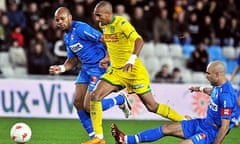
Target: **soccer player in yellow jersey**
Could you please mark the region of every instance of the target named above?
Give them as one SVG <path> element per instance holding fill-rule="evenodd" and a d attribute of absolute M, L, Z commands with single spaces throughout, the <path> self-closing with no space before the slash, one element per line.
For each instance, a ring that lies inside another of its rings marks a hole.
<path fill-rule="evenodd" d="M 101 67 L 106 67 L 109 60 L 111 64 L 107 71 L 102 77 L 100 81 L 95 89 L 91 95 L 90 108 L 90 113 L 96 138 L 82 144 L 99 144 L 105 143 L 103 136 L 102 119 L 102 111 L 101 100 L 110 93 L 114 91 L 118 91 L 126 87 L 129 93 L 136 93 L 140 98 L 150 112 L 153 112 L 159 115 L 174 121 L 180 121 L 186 119 L 181 115 L 165 104 L 160 104 L 155 101 L 151 92 L 150 85 L 150 79 L 147 71 L 138 56 L 143 46 L 144 42 L 141 36 L 137 33 L 135 29 L 128 20 L 121 16 L 114 16 L 111 3 L 105 1 L 101 1 L 95 6 L 94 13 L 95 17 L 103 31 L 103 39 L 106 45 L 108 50 L 108 55 L 100 63 Z"/>

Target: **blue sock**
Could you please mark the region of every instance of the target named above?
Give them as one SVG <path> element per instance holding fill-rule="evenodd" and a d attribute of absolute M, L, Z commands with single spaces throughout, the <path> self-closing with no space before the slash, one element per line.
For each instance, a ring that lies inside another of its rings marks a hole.
<path fill-rule="evenodd" d="M 94 131 L 92 126 L 92 122 L 90 116 L 90 114 L 84 110 L 83 109 L 77 112 L 77 113 L 79 117 L 81 123 L 84 128 L 88 134 L 90 138 L 96 137 L 95 136 Z"/>
<path fill-rule="evenodd" d="M 124 103 L 124 97 L 121 95 L 119 95 L 113 98 L 108 98 L 102 99 L 102 107 L 103 111 L 104 111 L 112 107 L 116 104 L 116 105 L 120 105 Z"/>
<path fill-rule="evenodd" d="M 117 95 L 117 96 L 113 98 L 116 100 L 116 104 L 118 105 L 122 105 L 125 101 L 124 96 L 120 95 Z"/>
<path fill-rule="evenodd" d="M 135 135 L 128 135 L 127 138 L 127 143 L 132 144 L 137 144 L 138 143 L 135 137 Z"/>
<path fill-rule="evenodd" d="M 141 132 L 137 134 L 138 140 L 138 142 L 135 137 L 136 136 L 128 136 L 128 143 L 132 143 L 151 142 L 155 141 L 163 137 L 164 135 L 162 131 L 162 126 L 159 126 L 161 127 L 151 129 Z"/>

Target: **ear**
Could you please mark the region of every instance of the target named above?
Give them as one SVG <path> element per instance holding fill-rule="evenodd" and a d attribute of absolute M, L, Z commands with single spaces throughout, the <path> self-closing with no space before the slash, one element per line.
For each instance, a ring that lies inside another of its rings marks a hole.
<path fill-rule="evenodd" d="M 69 15 L 69 18 L 72 22 L 72 15 Z"/>

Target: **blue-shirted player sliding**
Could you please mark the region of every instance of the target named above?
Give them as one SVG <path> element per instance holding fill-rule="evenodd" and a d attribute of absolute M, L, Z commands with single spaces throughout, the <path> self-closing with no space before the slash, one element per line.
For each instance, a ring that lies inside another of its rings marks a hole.
<path fill-rule="evenodd" d="M 165 136 L 172 136 L 179 137 L 185 139 L 180 144 L 221 144 L 227 134 L 234 126 L 233 117 L 234 119 L 237 109 L 237 97 L 234 89 L 231 84 L 227 79 L 225 73 L 225 68 L 223 63 L 218 61 L 214 61 L 209 64 L 206 71 L 206 77 L 212 86 L 211 88 L 203 87 L 193 87 L 189 88 L 190 91 L 195 92 L 204 92 L 210 96 L 210 102 L 208 106 L 207 114 L 206 118 L 202 119 L 198 119 L 186 120 L 176 123 L 168 123 L 156 128 L 146 130 L 135 135 L 126 135 L 117 128 L 116 124 L 112 124 L 112 134 L 116 140 L 117 144 L 133 144 L 145 142 L 152 142 L 157 140 Z"/>
<path fill-rule="evenodd" d="M 83 22 L 77 21 L 72 21 L 72 16 L 69 10 L 65 7 L 59 7 L 55 12 L 55 20 L 58 28 L 65 31 L 64 40 L 65 45 L 67 50 L 67 59 L 63 65 L 56 65 L 50 66 L 49 70 L 50 74 L 59 74 L 66 71 L 71 70 L 80 60 L 81 64 L 81 69 L 78 75 L 76 82 L 74 105 L 77 110 L 77 113 L 82 124 L 89 136 L 91 138 L 95 137 L 89 112 L 90 102 L 90 97 L 89 95 L 96 85 L 101 75 L 105 73 L 105 69 L 99 67 L 99 62 L 106 56 L 107 52 L 106 48 L 101 42 L 101 33 L 93 28 L 89 25 Z M 120 93 L 121 94 L 113 98 L 105 99 L 102 100 L 102 109 L 106 110 L 110 108 L 115 105 L 119 105 L 124 112 L 127 118 L 130 114 L 130 106 L 126 94 Z"/>

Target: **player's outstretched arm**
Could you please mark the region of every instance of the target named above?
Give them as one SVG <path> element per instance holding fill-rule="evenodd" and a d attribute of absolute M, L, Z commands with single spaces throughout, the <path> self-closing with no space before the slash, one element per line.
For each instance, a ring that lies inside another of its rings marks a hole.
<path fill-rule="evenodd" d="M 195 86 L 196 87 L 193 86 L 188 89 L 192 92 L 202 92 L 209 95 L 211 94 L 212 88 L 205 87 Z"/>
<path fill-rule="evenodd" d="M 53 65 L 49 67 L 49 73 L 55 75 L 60 74 L 66 71 L 70 70 L 76 65 L 78 61 L 77 57 L 73 57 L 75 58 L 67 58 L 64 64 L 62 65 Z"/>

